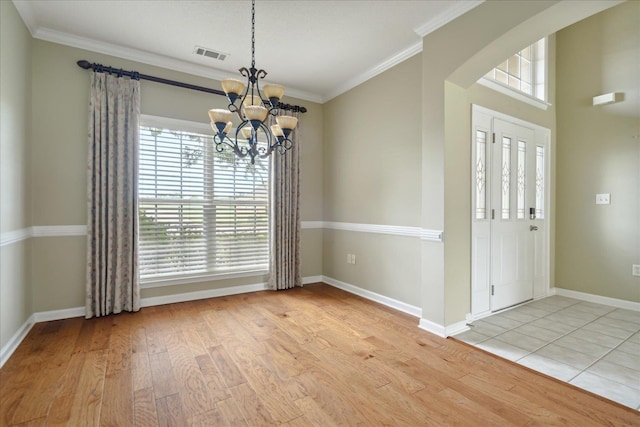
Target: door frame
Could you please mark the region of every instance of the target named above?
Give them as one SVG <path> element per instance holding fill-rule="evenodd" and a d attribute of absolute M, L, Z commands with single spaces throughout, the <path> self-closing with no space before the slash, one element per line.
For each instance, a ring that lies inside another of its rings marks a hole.
<path fill-rule="evenodd" d="M 550 295 L 551 227 L 551 215 L 552 211 L 551 198 L 552 189 L 551 152 L 551 131 L 546 128 L 472 103 L 472 113 L 470 135 L 471 152 L 470 161 L 470 178 L 471 208 L 469 214 L 471 222 L 471 285 L 471 309 L 467 320 L 472 321 L 492 314 L 491 305 L 491 274 L 490 265 L 491 231 L 490 206 L 486 206 L 487 220 L 476 220 L 475 216 L 476 198 L 475 186 L 476 174 L 476 130 L 487 132 L 487 144 L 491 143 L 490 138 L 494 131 L 493 119 L 498 119 L 531 129 L 534 133 L 534 145 L 544 147 L 544 214 L 542 239 L 542 260 L 535 260 L 543 264 L 539 267 L 542 275 L 534 276 L 533 298 L 538 299 Z M 491 182 L 490 169 L 487 169 L 485 185 Z M 492 159 L 486 158 L 484 163 L 489 165 Z M 487 200 L 492 200 L 489 193 Z"/>

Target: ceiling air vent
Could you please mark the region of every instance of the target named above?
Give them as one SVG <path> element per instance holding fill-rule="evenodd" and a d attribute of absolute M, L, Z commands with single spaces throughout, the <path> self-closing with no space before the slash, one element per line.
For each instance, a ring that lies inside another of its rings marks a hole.
<path fill-rule="evenodd" d="M 195 46 L 194 53 L 198 55 L 214 59 L 221 61 L 225 60 L 229 54 L 213 50 L 214 49 L 204 48 L 206 47 Z"/>

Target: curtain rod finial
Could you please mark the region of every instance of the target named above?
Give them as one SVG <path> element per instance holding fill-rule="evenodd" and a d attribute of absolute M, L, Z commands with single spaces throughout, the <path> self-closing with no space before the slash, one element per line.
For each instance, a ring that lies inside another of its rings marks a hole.
<path fill-rule="evenodd" d="M 88 69 L 91 68 L 91 63 L 90 63 L 86 60 L 79 60 L 78 62 L 77 60 L 77 65 L 82 68 L 84 69 Z"/>

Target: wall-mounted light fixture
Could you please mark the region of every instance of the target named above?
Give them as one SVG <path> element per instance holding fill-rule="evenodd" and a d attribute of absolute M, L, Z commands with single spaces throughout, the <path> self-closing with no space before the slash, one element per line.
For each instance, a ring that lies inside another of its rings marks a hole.
<path fill-rule="evenodd" d="M 593 97 L 593 106 L 597 106 L 611 104 L 622 100 L 622 93 L 617 93 L 613 92 Z"/>

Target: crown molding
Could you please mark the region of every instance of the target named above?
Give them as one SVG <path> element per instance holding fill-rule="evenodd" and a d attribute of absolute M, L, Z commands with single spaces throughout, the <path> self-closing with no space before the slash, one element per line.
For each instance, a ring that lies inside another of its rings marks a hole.
<path fill-rule="evenodd" d="M 32 5 L 32 1 L 22 0 L 13 0 L 13 3 L 18 13 L 22 19 L 29 32 L 33 35 L 36 30 L 38 26 L 36 22 L 35 15 Z"/>
<path fill-rule="evenodd" d="M 422 41 L 419 42 L 415 43 L 366 71 L 348 80 L 334 89 L 327 93 L 323 100 L 324 103 L 348 91 L 406 60 L 422 51 Z"/>
<path fill-rule="evenodd" d="M 414 28 L 414 32 L 421 38 L 436 30 L 483 3 L 485 0 L 472 0 L 470 1 L 460 1 L 453 4 L 448 9 L 416 28 Z"/>

